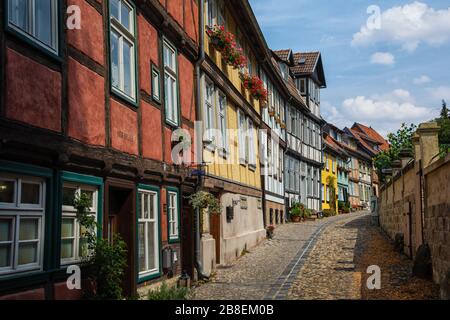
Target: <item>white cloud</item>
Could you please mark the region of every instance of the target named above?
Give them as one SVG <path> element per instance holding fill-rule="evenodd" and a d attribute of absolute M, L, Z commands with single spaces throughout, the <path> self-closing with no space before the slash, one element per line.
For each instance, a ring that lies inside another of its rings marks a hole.
<path fill-rule="evenodd" d="M 371 57 L 371 62 L 372 64 L 391 65 L 395 64 L 395 58 L 391 53 L 385 52 L 376 52 L 378 53 L 374 53 Z"/>
<path fill-rule="evenodd" d="M 413 80 L 414 84 L 419 85 L 429 83 L 431 82 L 431 80 L 428 76 L 424 75 L 421 76 Z"/>
<path fill-rule="evenodd" d="M 371 28 L 365 25 L 361 26 L 360 31 L 353 35 L 352 46 L 365 46 L 372 45 L 378 42 L 384 42 L 398 44 L 405 50 L 412 52 L 422 43 L 433 45 L 442 45 L 450 40 L 450 7 L 442 10 L 436 10 L 424 3 L 416 1 L 412 3 L 402 6 L 395 6 L 381 13 L 381 29 Z"/>
<path fill-rule="evenodd" d="M 439 101 L 440 101 L 443 99 L 448 101 L 449 103 L 450 101 L 450 87 L 448 86 L 441 86 L 439 87 L 433 88 L 429 88 L 428 90 L 434 100 Z"/>
<path fill-rule="evenodd" d="M 345 99 L 340 107 L 336 107 L 327 102 L 323 105 L 322 110 L 326 120 L 342 128 L 346 126 L 350 126 L 355 122 L 359 122 L 371 126 L 385 137 L 389 132 L 394 132 L 400 127 L 402 123 L 413 123 L 417 124 L 432 119 L 434 110 L 417 105 L 414 98 L 409 91 L 402 89 L 393 90 L 395 91 L 380 95 L 374 95 L 370 97 L 362 96 L 353 97 Z"/>

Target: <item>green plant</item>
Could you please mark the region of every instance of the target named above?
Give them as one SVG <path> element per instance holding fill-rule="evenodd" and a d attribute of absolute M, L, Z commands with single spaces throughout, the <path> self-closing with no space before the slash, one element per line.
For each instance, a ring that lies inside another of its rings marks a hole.
<path fill-rule="evenodd" d="M 449 153 L 450 149 L 450 124 L 449 111 L 448 109 L 445 100 L 441 103 L 443 104 L 440 118 L 436 119 L 437 122 L 440 127 L 439 137 L 440 149 L 440 157 L 444 157 Z"/>
<path fill-rule="evenodd" d="M 412 141 L 412 137 L 416 130 L 417 126 L 413 124 L 408 126 L 404 122 L 396 133 L 392 133 L 388 135 L 388 141 L 390 145 L 389 149 L 381 152 L 374 157 L 373 160 L 374 164 L 378 171 L 379 176 L 382 181 L 386 181 L 386 177 L 383 173 L 383 169 L 391 168 L 394 161 L 399 160 L 400 158 L 400 152 L 405 149 L 412 150 L 413 146 Z"/>
<path fill-rule="evenodd" d="M 204 191 L 200 191 L 191 195 L 189 198 L 189 202 L 194 209 L 201 209 L 199 210 L 207 209 L 210 214 L 216 215 L 220 215 L 221 213 L 221 207 L 219 202 L 215 196 L 208 192 Z"/>
<path fill-rule="evenodd" d="M 292 206 L 289 212 L 290 216 L 293 217 L 303 217 L 305 212 L 305 206 L 302 204 L 298 202 L 295 202 Z"/>
<path fill-rule="evenodd" d="M 327 210 L 323 210 L 323 216 L 326 217 L 331 217 L 336 215 L 336 212 L 330 209 L 325 209 Z"/>
<path fill-rule="evenodd" d="M 188 288 L 181 287 L 179 288 L 175 286 L 170 287 L 164 282 L 159 289 L 155 290 L 150 290 L 148 293 L 148 297 L 147 295 L 148 300 L 177 300 L 179 301 L 188 299 L 189 292 Z"/>
<path fill-rule="evenodd" d="M 94 285 L 94 292 L 85 292 L 85 297 L 89 299 L 102 300 L 119 300 L 123 299 L 122 283 L 124 275 L 124 271 L 127 266 L 127 245 L 119 235 L 113 235 L 113 240 L 111 244 L 107 239 L 97 238 L 97 231 L 102 229 L 96 222 L 94 217 L 88 213 L 91 204 L 91 200 L 86 194 L 82 193 L 74 198 L 74 206 L 77 212 L 76 216 L 82 228 L 82 238 L 85 245 L 83 246 L 84 250 L 83 264 L 89 272 L 88 278 Z"/>
<path fill-rule="evenodd" d="M 330 194 L 330 207 L 336 214 L 337 212 L 337 201 L 336 182 L 336 177 L 332 176 L 328 176 L 327 179 L 327 183 Z"/>
<path fill-rule="evenodd" d="M 311 218 L 313 213 L 313 210 L 307 209 L 305 209 L 304 212 L 303 217 L 306 218 Z"/>

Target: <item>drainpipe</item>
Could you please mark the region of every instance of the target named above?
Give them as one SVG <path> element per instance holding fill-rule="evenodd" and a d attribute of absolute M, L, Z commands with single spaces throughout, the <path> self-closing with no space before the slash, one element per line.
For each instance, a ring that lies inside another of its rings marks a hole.
<path fill-rule="evenodd" d="M 201 119 L 201 65 L 205 59 L 204 40 L 205 33 L 204 24 L 204 1 L 200 0 L 198 9 L 199 17 L 199 52 L 195 67 L 196 87 L 196 113 L 197 119 Z M 195 209 L 195 261 L 194 265 L 197 271 L 199 281 L 200 280 L 208 279 L 210 277 L 204 273 L 203 266 L 201 262 L 200 251 L 200 243 L 201 239 L 200 222 L 201 216 L 200 209 Z M 201 171 L 203 159 L 202 152 L 202 145 L 198 146 L 199 142 L 202 144 L 203 138 L 202 140 L 203 133 L 201 129 L 201 137 L 197 138 L 196 141 L 197 155 L 201 154 L 200 158 L 200 163 L 198 164 L 199 170 L 196 192 L 200 191 L 203 186 L 203 180 Z M 199 132 L 195 133 L 199 135 Z"/>

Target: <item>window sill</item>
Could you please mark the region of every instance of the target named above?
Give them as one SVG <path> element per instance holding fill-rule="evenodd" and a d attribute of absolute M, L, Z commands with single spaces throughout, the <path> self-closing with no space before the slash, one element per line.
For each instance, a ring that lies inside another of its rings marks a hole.
<path fill-rule="evenodd" d="M 256 166 L 256 165 L 249 164 L 248 167 L 250 171 L 255 172 L 257 167 Z"/>
<path fill-rule="evenodd" d="M 139 105 L 137 97 L 134 101 L 133 99 L 114 87 L 113 87 L 111 83 L 111 92 L 113 96 L 119 99 L 120 99 L 121 102 L 124 102 L 128 104 L 131 104 L 133 107 L 138 108 Z"/>
<path fill-rule="evenodd" d="M 18 30 L 14 27 L 9 24 L 6 20 L 5 23 L 6 24 L 5 29 L 6 32 L 28 44 L 30 46 L 52 59 L 59 63 L 63 63 L 63 57 L 61 57 L 61 52 L 60 47 L 58 51 L 59 52 L 53 51 L 49 48 L 48 48 L 43 45 L 38 44 L 37 39 L 35 42 L 32 37 L 26 35 L 22 32 Z M 6 15 L 6 19 L 9 18 Z M 60 42 L 59 39 L 58 37 L 58 42 Z"/>

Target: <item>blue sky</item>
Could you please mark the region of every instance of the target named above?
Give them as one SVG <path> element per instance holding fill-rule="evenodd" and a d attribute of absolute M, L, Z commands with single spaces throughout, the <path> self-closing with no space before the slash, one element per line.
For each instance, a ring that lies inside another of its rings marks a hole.
<path fill-rule="evenodd" d="M 450 5 L 448 0 L 412 1 L 380 1 L 344 0 L 327 1 L 321 0 L 249 0 L 270 47 L 275 50 L 291 48 L 295 51 L 322 51 L 328 87 L 322 91 L 322 114 L 325 119 L 341 127 L 350 126 L 356 121 L 370 125 L 384 135 L 397 129 L 404 122 L 417 124 L 435 117 L 439 114 L 442 99 L 450 100 Z M 367 12 L 370 5 L 376 5 L 380 10 L 380 24 L 374 28 L 368 28 L 367 23 L 372 14 Z"/>

